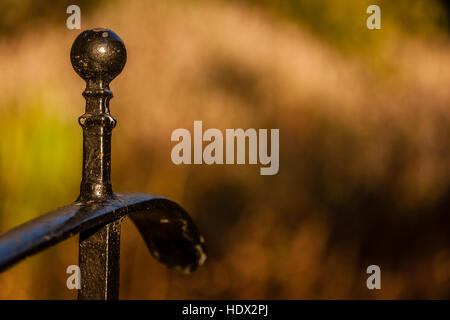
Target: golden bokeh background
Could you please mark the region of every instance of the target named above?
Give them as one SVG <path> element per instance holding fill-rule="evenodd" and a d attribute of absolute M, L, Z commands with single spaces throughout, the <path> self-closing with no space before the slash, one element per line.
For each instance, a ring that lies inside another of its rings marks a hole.
<path fill-rule="evenodd" d="M 288 0 L 209 1 L 205 0 L 99 1 L 71 1 L 49 2 L 0 0 L 0 233 L 76 199 L 81 178 L 82 133 L 76 119 L 84 112 L 83 81 L 74 73 L 69 60 L 70 45 L 81 30 L 66 29 L 67 5 L 80 5 L 82 29 L 105 27 L 114 30 L 125 42 L 129 57 L 123 73 L 110 84 L 115 96 L 110 111 L 119 122 L 113 133 L 112 160 L 112 180 L 114 191 L 138 191 L 164 195 L 180 203 L 190 212 L 205 237 L 209 256 L 205 265 L 191 276 L 179 275 L 159 264 L 150 256 L 135 227 L 126 219 L 122 229 L 120 298 L 125 299 L 205 299 L 450 298 L 450 52 L 448 10 L 444 1 Z M 280 170 L 276 176 L 259 176 L 259 165 L 174 165 L 170 159 L 172 131 L 180 127 L 193 131 L 193 120 L 203 120 L 203 128 L 280 128 Z M 66 288 L 66 266 L 78 263 L 78 237 L 74 237 L 24 261 L 0 275 L 0 299 L 73 299 L 77 293 Z M 373 263 L 382 267 L 382 290 L 369 291 L 366 287 L 366 268 Z M 366 7 L 371 4 L 381 5 L 381 30 L 366 29 Z"/>

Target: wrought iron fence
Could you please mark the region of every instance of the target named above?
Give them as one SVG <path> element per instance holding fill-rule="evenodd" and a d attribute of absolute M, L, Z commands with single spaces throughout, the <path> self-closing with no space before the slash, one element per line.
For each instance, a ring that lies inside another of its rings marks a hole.
<path fill-rule="evenodd" d="M 200 266 L 206 258 L 203 238 L 190 217 L 183 208 L 176 203 L 163 197 L 144 193 L 113 193 L 110 179 L 111 163 L 111 133 L 117 122 L 110 114 L 109 102 L 113 95 L 108 84 L 122 71 L 126 62 L 126 49 L 123 42 L 118 35 L 107 29 L 97 28 L 82 32 L 74 41 L 70 55 L 73 67 L 80 77 L 86 81 L 86 88 L 83 93 L 86 100 L 86 111 L 78 120 L 83 129 L 83 170 L 79 197 L 74 203 L 45 214 L 13 229 L 0 236 L 0 273 L 27 257 L 41 251 L 79 233 L 79 265 L 81 273 L 81 288 L 78 293 L 78 299 L 103 299 L 114 300 L 119 298 L 119 267 L 121 222 L 125 216 L 129 216 L 143 237 L 150 252 L 156 259 L 169 267 L 184 273 L 190 273 Z"/>

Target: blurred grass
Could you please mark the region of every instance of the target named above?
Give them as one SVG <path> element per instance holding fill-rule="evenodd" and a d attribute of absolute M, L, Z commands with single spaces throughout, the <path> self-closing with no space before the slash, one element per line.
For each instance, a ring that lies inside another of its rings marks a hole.
<path fill-rule="evenodd" d="M 136 1 L 101 3 L 98 7 L 82 6 L 82 29 L 100 26 L 111 28 L 125 40 L 129 58 L 123 73 L 110 85 L 115 95 L 110 110 L 119 122 L 113 134 L 112 179 L 116 191 L 139 191 L 161 194 L 183 203 L 206 236 L 209 258 L 205 266 L 192 276 L 182 278 L 152 260 L 136 230 L 127 222 L 123 225 L 121 268 L 121 298 L 136 298 L 446 298 L 450 296 L 449 204 L 450 194 L 449 40 L 443 25 L 439 1 L 382 2 L 382 31 L 376 32 L 365 29 L 365 1 L 184 1 Z M 66 10 L 54 7 L 54 18 L 33 27 L 33 4 L 1 1 L 20 19 L 8 14 L 10 28 L 30 16 L 26 27 L 0 39 L 0 232 L 76 199 L 81 175 L 81 131 L 75 119 L 84 112 L 83 83 L 70 67 L 69 49 L 78 31 L 65 29 Z M 203 120 L 204 128 L 280 128 L 280 173 L 274 177 L 261 177 L 256 166 L 174 166 L 170 159 L 170 133 L 177 128 L 192 128 L 193 120 Z M 76 237 L 23 262 L 0 275 L 0 298 L 72 298 L 76 295 L 65 288 L 66 266 L 77 263 Z M 370 264 L 381 264 L 384 290 L 370 293 L 365 288 L 365 268 Z M 10 33 L 2 27 L 0 34 Z"/>
<path fill-rule="evenodd" d="M 0 35 L 3 37 L 15 37 L 30 29 L 39 29 L 49 24 L 55 25 L 65 25 L 66 20 L 69 15 L 66 12 L 67 7 L 73 4 L 77 5 L 85 10 L 85 12 L 99 8 L 107 2 L 103 0 L 90 1 L 88 0 L 82 0 L 72 1 L 68 0 L 50 1 L 20 0 L 22 1 L 8 0 L 0 0 Z"/>
<path fill-rule="evenodd" d="M 314 1 L 306 0 L 245 0 L 256 6 L 263 6 L 289 18 L 305 26 L 324 39 L 349 53 L 364 48 L 373 48 L 373 44 L 377 41 L 377 32 L 368 32 L 365 28 L 367 16 L 366 9 L 372 3 L 381 7 L 382 29 L 394 29 L 390 31 L 400 32 L 404 34 L 419 36 L 427 36 L 448 31 L 448 11 L 445 6 L 445 1 L 400 0 L 396 1 L 380 0 L 373 1 L 367 0 L 349 0 L 345 1 L 333 0 L 318 0 Z"/>
<path fill-rule="evenodd" d="M 0 130 L 1 138 L 1 156 L 0 160 L 1 168 L 1 184 L 5 191 L 1 193 L 6 197 L 1 202 L 2 213 L 16 212 L 12 215 L 4 214 L 2 229 L 10 228 L 19 221 L 25 221 L 34 214 L 36 207 L 51 208 L 57 200 L 62 204 L 66 201 L 74 200 L 78 187 L 79 172 L 71 169 L 81 167 L 78 162 L 81 152 L 77 146 L 79 146 L 79 132 L 68 126 L 53 114 L 43 114 L 42 109 L 36 101 L 36 97 L 32 97 L 27 112 L 20 114 L 11 109 L 1 110 L 2 124 Z M 54 191 L 54 185 L 61 186 Z"/>
<path fill-rule="evenodd" d="M 56 207 L 74 201 L 78 190 L 79 175 L 81 168 L 79 161 L 81 154 L 81 142 L 78 130 L 68 125 L 65 120 L 58 116 L 58 112 L 46 112 L 41 103 L 45 102 L 37 95 L 31 95 L 25 102 L 26 110 L 22 110 L 12 101 L 7 101 L 0 106 L 0 218 L 0 228 L 2 232 L 36 217 L 43 212 L 52 210 Z M 43 272 L 52 261 L 58 261 L 68 247 L 64 244 L 52 249 L 29 260 L 26 265 L 22 265 L 15 269 L 2 283 L 2 298 L 11 298 L 20 291 L 20 298 L 42 298 L 40 285 L 35 283 L 34 279 L 64 286 L 65 269 L 60 269 L 59 283 L 52 277 L 56 274 Z M 46 290 L 47 294 L 60 295 L 56 291 L 56 286 L 49 285 Z M 30 284 L 26 288 L 21 288 L 17 284 L 24 280 Z M 70 248 L 73 251 L 73 240 Z M 76 260 L 74 255 L 74 265 Z"/>

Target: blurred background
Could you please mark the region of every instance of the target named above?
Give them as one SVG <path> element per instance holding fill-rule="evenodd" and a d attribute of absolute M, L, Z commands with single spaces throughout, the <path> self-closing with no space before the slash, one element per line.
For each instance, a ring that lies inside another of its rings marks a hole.
<path fill-rule="evenodd" d="M 81 30 L 66 29 L 66 7 L 74 3 L 81 7 L 81 28 L 104 27 L 112 29 L 125 41 L 129 59 L 123 73 L 110 84 L 115 96 L 111 103 L 111 113 L 119 122 L 113 133 L 112 178 L 114 191 L 140 191 L 164 195 L 182 204 L 191 214 L 205 237 L 209 256 L 205 265 L 192 275 L 183 276 L 166 269 L 150 256 L 132 222 L 125 220 L 121 233 L 121 299 L 243 299 L 450 298 L 450 72 L 449 9 L 445 1 L 285 0 L 208 1 L 204 0 L 102 1 L 0 1 L 0 233 L 76 199 L 81 178 L 82 132 L 76 120 L 84 112 L 83 81 L 74 73 L 69 60 L 70 45 Z M 172 130 L 179 128 L 193 129 L 193 120 L 203 120 L 203 128 L 280 128 L 280 170 L 276 176 L 259 176 L 259 165 L 174 165 L 170 159 Z M 78 237 L 74 237 L 24 261 L 0 275 L 0 299 L 73 299 L 77 293 L 66 288 L 66 266 L 78 263 Z M 366 289 L 366 268 L 373 263 L 381 267 L 382 291 Z M 381 30 L 366 29 L 366 9 L 371 3 L 381 6 Z"/>

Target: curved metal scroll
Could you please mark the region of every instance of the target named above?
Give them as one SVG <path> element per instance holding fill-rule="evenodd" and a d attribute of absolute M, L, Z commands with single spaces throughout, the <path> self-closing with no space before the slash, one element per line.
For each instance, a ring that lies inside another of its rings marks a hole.
<path fill-rule="evenodd" d="M 199 233 L 191 218 L 182 207 L 170 200 L 159 196 L 142 193 L 117 193 L 111 198 L 98 201 L 79 201 L 50 212 L 17 227 L 0 236 L 0 273 L 26 257 L 39 252 L 47 248 L 81 232 L 119 220 L 128 215 L 134 223 L 141 234 L 150 252 L 157 260 L 171 268 L 184 273 L 190 273 L 202 265 L 206 258 L 203 238 Z"/>

